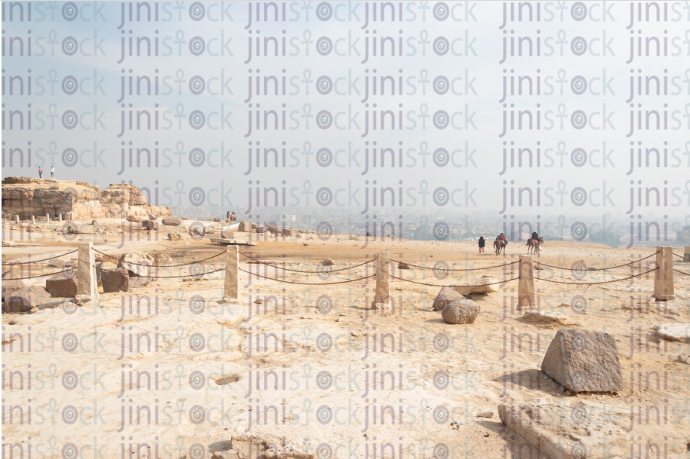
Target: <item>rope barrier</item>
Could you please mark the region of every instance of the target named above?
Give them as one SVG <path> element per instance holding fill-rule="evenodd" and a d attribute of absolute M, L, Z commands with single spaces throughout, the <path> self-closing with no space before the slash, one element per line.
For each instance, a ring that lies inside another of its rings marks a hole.
<path fill-rule="evenodd" d="M 681 274 L 688 276 L 690 276 L 690 273 L 681 271 L 674 268 L 673 271 L 674 271 Z"/>
<path fill-rule="evenodd" d="M 68 252 L 64 253 L 64 254 L 39 260 L 32 260 L 24 262 L 12 262 L 14 261 L 7 262 L 3 262 L 2 264 L 3 266 L 10 265 L 20 265 L 36 263 L 40 262 L 54 259 L 69 255 L 78 251 L 78 249 Z"/>
<path fill-rule="evenodd" d="M 10 271 L 4 272 L 2 275 L 2 279 L 5 280 L 20 280 L 37 278 L 51 276 L 67 272 L 70 272 L 77 268 L 76 267 L 72 267 L 59 271 L 45 274 L 30 276 L 5 278 L 4 275 L 10 273 Z"/>
<path fill-rule="evenodd" d="M 619 268 L 624 266 L 628 266 L 633 264 L 655 256 L 659 252 L 655 252 L 649 256 L 620 265 L 604 268 L 587 268 L 588 271 L 602 271 Z M 559 266 L 555 266 L 544 263 L 537 261 L 539 266 L 543 266 L 555 269 L 568 269 L 567 267 Z"/>
<path fill-rule="evenodd" d="M 483 284 L 463 285 L 444 285 L 427 283 L 415 281 L 396 276 L 391 274 L 390 277 L 394 279 L 400 280 L 406 282 L 422 285 L 434 287 L 476 287 L 492 285 L 509 282 L 520 278 L 520 276 L 505 280 Z"/>
<path fill-rule="evenodd" d="M 303 285 L 321 286 L 322 285 L 332 285 L 350 283 L 368 279 L 376 276 L 374 274 L 368 276 L 351 280 L 331 282 L 324 283 L 324 282 L 311 283 L 288 281 L 275 278 L 272 278 L 251 272 L 238 267 L 238 270 L 251 275 L 261 278 L 274 281 L 285 283 Z"/>
<path fill-rule="evenodd" d="M 672 252 L 673 255 L 679 258 L 684 259 L 685 259 L 685 256 L 676 254 L 677 253 Z"/>
<path fill-rule="evenodd" d="M 431 267 L 425 267 L 405 262 L 398 262 L 400 263 L 404 263 L 410 266 L 418 268 L 423 270 L 456 271 L 474 271 L 490 269 L 501 267 L 505 267 L 513 265 L 519 263 L 519 261 L 515 261 L 507 264 L 504 263 L 499 265 L 495 265 L 487 267 L 472 268 L 464 269 L 441 268 Z"/>
<path fill-rule="evenodd" d="M 639 274 L 632 275 L 625 278 L 609 280 L 610 281 L 590 282 L 572 282 L 549 280 L 550 279 L 535 278 L 538 280 L 552 283 L 574 285 L 591 285 L 604 284 L 616 282 L 623 281 L 642 276 L 657 270 L 660 269 L 657 267 L 643 273 Z"/>
<path fill-rule="evenodd" d="M 207 258 L 200 260 L 194 261 L 187 263 L 174 264 L 166 265 L 154 265 L 147 263 L 139 263 L 127 261 L 123 263 L 137 266 L 154 267 L 173 267 L 188 266 L 192 264 L 204 262 L 222 255 L 227 252 L 224 251 L 217 254 Z M 96 252 L 102 255 L 112 259 L 119 260 L 119 258 L 105 253 L 95 249 L 92 249 Z"/>
<path fill-rule="evenodd" d="M 273 267 L 287 271 L 301 273 L 314 274 L 329 273 L 333 273 L 355 268 L 371 263 L 375 261 L 375 259 L 371 260 L 348 267 L 336 269 L 325 271 L 313 271 L 297 270 L 280 266 L 276 264 L 267 263 L 241 252 L 238 253 L 243 256 L 257 262 L 257 263 Z"/>

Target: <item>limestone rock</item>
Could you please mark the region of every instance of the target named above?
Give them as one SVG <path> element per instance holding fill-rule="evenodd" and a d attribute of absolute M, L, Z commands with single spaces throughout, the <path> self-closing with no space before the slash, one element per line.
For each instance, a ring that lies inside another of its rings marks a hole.
<path fill-rule="evenodd" d="M 293 235 L 293 230 L 291 229 L 283 229 L 282 232 L 283 236 L 290 237 L 294 236 Z"/>
<path fill-rule="evenodd" d="M 252 226 L 251 222 L 247 221 L 241 221 L 239 224 L 238 232 L 250 232 L 252 228 Z"/>
<path fill-rule="evenodd" d="M 126 220 L 130 222 L 134 222 L 139 223 L 144 221 L 145 220 L 144 217 L 143 217 L 132 215 L 131 214 L 127 216 Z"/>
<path fill-rule="evenodd" d="M 677 359 L 678 361 L 686 364 L 690 364 L 690 354 L 679 354 Z"/>
<path fill-rule="evenodd" d="M 467 281 L 463 280 L 463 287 L 453 287 L 454 290 L 460 294 L 465 296 L 473 293 L 486 294 L 496 292 L 498 291 L 498 278 L 486 276 L 483 276 L 476 281 Z M 486 284 L 492 284 L 490 285 L 484 285 Z"/>
<path fill-rule="evenodd" d="M 663 339 L 671 341 L 690 342 L 690 323 L 669 323 L 655 326 L 654 329 L 659 336 Z"/>
<path fill-rule="evenodd" d="M 613 336 L 607 333 L 599 332 L 583 329 L 560 329 L 548 348 L 541 365 L 542 371 L 548 376 L 560 383 L 566 388 L 575 392 L 619 391 L 623 389 L 623 379 L 616 345 Z"/>
<path fill-rule="evenodd" d="M 121 256 L 118 263 L 118 267 L 125 267 L 129 272 L 130 276 L 134 275 L 144 277 L 148 277 L 151 275 L 152 267 L 154 264 L 154 260 L 152 256 L 148 254 L 137 252 L 130 252 Z"/>
<path fill-rule="evenodd" d="M 50 309 L 59 308 L 68 308 L 77 306 L 72 298 L 55 298 L 42 303 L 37 305 L 36 310 Z"/>
<path fill-rule="evenodd" d="M 168 226 L 177 226 L 181 225 L 182 221 L 180 218 L 163 218 L 162 220 L 162 224 Z"/>
<path fill-rule="evenodd" d="M 567 315 L 558 312 L 542 311 L 537 311 L 536 310 L 527 312 L 522 316 L 523 320 L 527 322 L 531 322 L 549 324 L 556 324 L 563 325 L 567 323 L 568 321 Z"/>
<path fill-rule="evenodd" d="M 324 266 L 334 266 L 335 264 L 333 260 L 331 259 L 327 259 L 322 262 L 323 267 Z"/>
<path fill-rule="evenodd" d="M 109 261 L 101 261 L 100 263 L 98 257 L 97 259 L 96 268 L 96 272 L 98 283 L 98 284 L 102 284 L 102 280 L 101 275 L 102 271 L 108 269 L 117 269 L 117 265 L 116 264 Z"/>
<path fill-rule="evenodd" d="M 452 301 L 442 310 L 442 317 L 445 322 L 452 324 L 470 324 L 474 322 L 480 311 L 480 306 L 475 302 L 466 298 L 460 298 Z"/>
<path fill-rule="evenodd" d="M 181 235 L 178 233 L 168 233 L 167 236 L 169 241 L 178 241 L 181 239 Z"/>
<path fill-rule="evenodd" d="M 403 262 L 399 262 L 398 267 L 398 269 L 411 269 L 409 265 L 407 263 Z"/>
<path fill-rule="evenodd" d="M 150 214 L 148 216 L 149 220 L 156 220 L 157 218 L 157 216 Z"/>
<path fill-rule="evenodd" d="M 129 291 L 130 286 L 129 283 L 129 274 L 127 270 L 122 268 L 117 268 L 113 269 L 105 269 L 101 272 L 101 276 L 103 287 L 103 293 L 119 292 L 121 291 L 125 292 Z"/>
<path fill-rule="evenodd" d="M 66 273 L 61 273 L 46 280 L 46 289 L 53 298 L 75 298 L 77 293 L 77 283 L 74 274 Z"/>
<path fill-rule="evenodd" d="M 263 234 L 264 232 L 264 227 L 262 226 L 257 226 L 256 228 L 256 232 L 260 234 Z"/>
<path fill-rule="evenodd" d="M 442 311 L 449 304 L 453 301 L 459 299 L 463 298 L 463 296 L 456 292 L 453 288 L 449 287 L 442 287 L 439 293 L 435 299 L 432 306 L 434 311 Z"/>
<path fill-rule="evenodd" d="M 2 300 L 4 303 L 6 297 L 19 290 L 25 287 L 23 281 L 18 279 L 2 279 Z"/>
<path fill-rule="evenodd" d="M 270 224 L 266 226 L 266 230 L 270 233 L 276 235 L 280 234 L 279 233 L 279 230 L 277 226 L 275 225 L 270 225 Z"/>
<path fill-rule="evenodd" d="M 11 312 L 13 313 L 28 312 L 35 307 L 50 300 L 51 296 L 44 288 L 40 287 L 30 286 L 18 290 L 7 296 L 5 303 L 3 305 L 3 312 Z"/>
<path fill-rule="evenodd" d="M 221 238 L 229 239 L 233 239 L 234 232 L 227 230 L 222 230 L 221 233 Z"/>

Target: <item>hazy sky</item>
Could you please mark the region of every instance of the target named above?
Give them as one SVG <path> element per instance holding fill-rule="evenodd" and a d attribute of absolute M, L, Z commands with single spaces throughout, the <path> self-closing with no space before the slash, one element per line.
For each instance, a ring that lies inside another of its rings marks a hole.
<path fill-rule="evenodd" d="M 637 57 L 630 64 L 630 3 L 606 2 L 609 13 L 601 22 L 602 7 L 586 2 L 587 14 L 583 21 L 573 20 L 572 3 L 559 10 L 555 2 L 540 3 L 541 22 L 512 22 L 503 30 L 503 2 L 446 4 L 454 13 L 444 21 L 434 19 L 435 1 L 424 11 L 420 2 L 404 2 L 401 21 L 390 22 L 390 10 L 380 23 L 381 3 L 376 3 L 379 21 L 365 25 L 365 4 L 330 3 L 332 16 L 327 21 L 317 18 L 318 2 L 286 2 L 286 21 L 255 22 L 248 29 L 248 3 L 204 3 L 204 14 L 200 21 L 190 19 L 190 1 L 178 10 L 172 2 L 159 3 L 159 22 L 128 22 L 120 30 L 122 3 L 76 3 L 80 15 L 68 22 L 71 4 L 32 3 L 32 22 L 17 20 L 18 8 L 3 13 L 3 177 L 14 175 L 37 176 L 37 165 L 47 173 L 54 162 L 58 178 L 84 180 L 104 186 L 124 180 L 159 191 L 158 205 L 190 205 L 190 189 L 202 188 L 205 205 L 218 205 L 219 210 L 247 206 L 249 181 L 262 187 L 286 188 L 286 205 L 306 205 L 305 192 L 327 187 L 333 193 L 331 207 L 352 206 L 365 210 L 365 186 L 394 187 L 397 208 L 401 185 L 404 208 L 438 207 L 431 198 L 438 187 L 445 187 L 452 197 L 445 207 L 450 210 L 502 209 L 504 183 L 533 188 L 533 207 L 513 207 L 512 213 L 539 212 L 591 215 L 627 212 L 630 206 L 630 180 L 661 189 L 667 186 L 668 205 L 661 209 L 643 207 L 641 213 L 660 212 L 675 218 L 689 214 L 690 118 L 690 12 L 678 2 L 667 3 L 669 21 L 635 23 L 634 37 L 655 37 L 668 39 L 668 56 Z M 635 96 L 642 110 L 668 110 L 668 129 L 630 133 L 630 70 L 641 76 L 668 77 L 668 94 Z M 540 77 L 541 94 L 507 96 L 507 109 L 541 111 L 541 129 L 508 132 L 503 138 L 503 75 Z M 541 167 L 503 169 L 504 141 L 520 147 L 540 148 L 555 160 L 541 156 Z M 668 148 L 668 167 L 630 170 L 630 141 L 649 147 Z M 159 95 L 135 95 L 120 102 L 122 75 L 159 77 Z M 131 104 L 136 128 L 136 111 L 158 112 L 160 129 L 127 131 L 121 136 L 122 103 Z M 286 111 L 286 130 L 255 130 L 248 137 L 248 115 L 256 109 L 262 110 Z M 286 167 L 253 167 L 249 174 L 248 150 L 259 142 L 261 148 L 286 148 Z M 126 147 L 159 149 L 159 167 L 121 167 L 122 141 Z M 540 56 L 509 57 L 502 63 L 504 37 L 526 37 L 540 41 Z M 135 54 L 138 37 L 159 38 L 160 56 L 126 56 L 121 64 L 121 38 L 132 36 Z M 286 77 L 286 95 L 248 95 L 248 79 L 267 76 Z M 391 57 L 388 40 L 385 56 L 372 56 L 363 64 L 365 41 L 372 37 L 393 37 L 398 53 L 398 39 L 402 37 L 404 55 Z M 374 147 L 395 148 L 396 165 L 365 169 L 365 149 Z M 395 128 L 365 132 L 365 113 L 376 111 L 391 110 L 397 116 Z M 262 56 L 265 37 L 286 38 L 286 56 Z M 31 141 L 32 165 L 9 164 L 8 149 L 26 148 Z M 17 114 L 9 124 L 11 110 L 32 111 L 32 129 L 18 129 Z M 579 131 L 571 126 L 573 111 L 582 110 L 588 117 L 588 125 Z M 397 95 L 381 94 L 380 76 L 393 76 Z M 260 36 L 261 55 L 247 63 L 249 39 Z M 74 110 L 81 124 L 66 130 L 60 121 L 66 110 Z M 432 117 L 443 109 L 454 121 L 444 129 L 435 128 Z M 434 91 L 434 79 L 444 75 L 454 87 L 441 96 Z M 453 156 L 445 167 L 434 165 L 433 154 L 443 147 Z M 445 36 L 452 49 L 443 56 L 433 52 L 434 40 Z M 570 157 L 575 147 L 586 150 L 588 162 L 576 168 Z M 326 147 L 334 154 L 328 167 L 318 165 L 315 153 Z M 585 77 L 588 91 L 577 96 L 570 87 L 575 76 Z M 324 109 L 333 116 L 329 129 L 318 128 L 315 116 Z M 571 192 L 581 186 L 589 195 L 584 205 L 574 207 Z M 577 36 L 587 40 L 587 53 L 577 57 L 570 49 Z M 206 123 L 199 129 L 191 128 L 189 118 L 194 109 L 204 113 Z M 75 37 L 80 49 L 70 57 L 61 50 L 68 37 Z M 317 53 L 317 41 L 327 36 L 334 47 L 328 56 Z M 191 38 L 202 37 L 205 48 L 201 56 L 190 53 Z M 322 75 L 332 79 L 329 94 L 320 94 L 315 86 Z M 204 163 L 195 168 L 189 154 L 195 147 L 203 150 Z M 363 103 L 365 79 L 378 75 L 376 96 L 369 78 L 369 100 Z M 19 44 L 12 37 L 22 37 L 26 49 L 31 36 L 31 56 L 19 56 Z M 197 75 L 204 80 L 203 93 L 195 95 L 189 81 Z M 66 148 L 75 148 L 80 160 L 70 168 L 71 155 L 62 156 Z M 64 93 L 70 90 L 70 74 L 80 86 L 72 96 Z M 20 95 L 18 79 L 10 86 L 12 76 L 24 78 L 24 96 Z M 94 144 L 101 153 L 99 164 L 93 165 Z M 602 130 L 600 113 L 605 111 L 609 121 Z M 604 147 L 609 156 L 603 168 L 600 152 Z M 403 76 L 403 95 L 398 95 L 398 77 Z M 308 205 L 318 206 L 315 194 L 310 194 Z M 403 168 L 398 161 L 398 149 L 403 148 Z M 604 186 L 610 199 L 601 203 Z M 94 95 L 94 75 L 101 85 Z M 401 109 L 403 130 L 396 124 Z M 27 95 L 29 68 L 32 94 Z M 221 110 L 227 122 L 220 129 Z M 607 80 L 605 95 L 600 81 Z M 227 153 L 221 165 L 221 148 Z"/>

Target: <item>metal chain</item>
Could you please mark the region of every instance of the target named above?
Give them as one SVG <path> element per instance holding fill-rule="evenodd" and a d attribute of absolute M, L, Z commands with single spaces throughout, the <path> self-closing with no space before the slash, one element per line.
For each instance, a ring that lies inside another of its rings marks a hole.
<path fill-rule="evenodd" d="M 261 278 L 274 281 L 285 283 L 303 285 L 311 285 L 315 286 L 328 285 L 332 285 L 350 283 L 359 281 L 375 277 L 375 274 L 368 276 L 351 280 L 331 282 L 322 282 L 312 283 L 298 282 L 276 279 L 278 278 L 272 278 L 251 272 L 238 267 L 239 270 L 245 273 Z"/>
<path fill-rule="evenodd" d="M 685 259 L 685 256 L 676 254 L 677 253 L 672 252 L 673 255 L 679 258 L 684 259 Z"/>
<path fill-rule="evenodd" d="M 11 280 L 20 280 L 37 278 L 51 276 L 67 272 L 70 272 L 77 268 L 75 267 L 71 267 L 60 271 L 44 274 L 31 276 L 19 277 L 15 277 L 5 278 L 4 276 L 9 273 L 11 272 L 9 271 L 2 273 L 2 279 L 6 281 Z"/>
<path fill-rule="evenodd" d="M 690 276 L 690 273 L 681 271 L 674 268 L 673 271 L 674 271 L 681 274 L 688 276 Z"/>
<path fill-rule="evenodd" d="M 587 268 L 588 271 L 603 271 L 611 269 L 619 268 L 624 266 L 628 266 L 633 264 L 644 260 L 656 255 L 656 254 L 660 252 L 656 252 L 644 258 L 630 262 L 625 264 L 604 268 Z M 570 269 L 562 266 L 555 266 L 544 263 L 537 261 L 537 263 L 541 266 L 557 269 Z"/>
<path fill-rule="evenodd" d="M 328 273 L 328 274 L 356 268 L 376 261 L 375 259 L 371 260 L 355 265 L 348 267 L 330 270 L 326 272 L 322 271 L 313 271 L 297 270 L 280 266 L 275 264 L 267 263 L 241 252 L 238 253 L 243 256 L 250 259 L 255 261 L 260 264 L 278 268 L 283 270 L 288 271 L 300 273 L 315 274 Z"/>
<path fill-rule="evenodd" d="M 513 265 L 520 262 L 516 261 L 507 264 L 503 264 L 486 267 L 473 268 L 465 269 L 452 269 L 450 268 L 446 269 L 431 267 L 425 267 L 405 262 L 398 262 L 400 263 L 404 263 L 410 266 L 418 268 L 423 270 L 456 271 L 474 271 L 490 269 L 501 267 L 505 267 Z"/>
<path fill-rule="evenodd" d="M 548 279 L 536 278 L 537 280 L 549 282 L 553 283 L 575 285 L 593 285 L 610 283 L 628 280 L 634 278 L 642 276 L 657 270 L 660 269 L 657 267 L 655 268 L 640 274 L 633 275 L 623 278 L 619 279 L 615 279 L 607 281 L 593 282 L 570 282 L 550 280 Z"/>
<path fill-rule="evenodd" d="M 14 261 L 7 262 L 3 262 L 2 264 L 3 266 L 10 265 L 20 265 L 36 263 L 40 262 L 54 259 L 69 255 L 78 251 L 78 249 L 74 250 L 63 254 L 39 260 L 32 260 L 24 262 L 12 262 Z"/>
<path fill-rule="evenodd" d="M 395 279 L 416 284 L 434 287 L 476 287 L 492 285 L 509 282 L 520 278 L 520 276 L 505 280 L 483 284 L 465 285 L 443 285 L 427 283 L 410 280 L 395 276 L 391 274 L 390 276 Z"/>
<path fill-rule="evenodd" d="M 200 260 L 194 261 L 187 263 L 176 264 L 164 265 L 154 265 L 146 263 L 139 263 L 127 261 L 122 263 L 138 266 L 153 267 L 175 267 L 186 266 L 197 263 L 201 263 L 220 256 L 225 253 L 224 251 L 217 254 L 207 258 Z M 95 249 L 92 249 L 96 252 L 109 258 L 114 259 L 119 261 L 119 258 L 113 256 L 100 251 Z"/>

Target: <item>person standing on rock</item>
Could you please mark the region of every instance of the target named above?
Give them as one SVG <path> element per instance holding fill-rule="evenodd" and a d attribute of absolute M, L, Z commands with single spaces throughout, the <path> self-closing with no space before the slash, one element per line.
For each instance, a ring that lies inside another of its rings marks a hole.
<path fill-rule="evenodd" d="M 485 239 L 483 234 L 479 239 L 478 243 L 479 247 L 479 251 L 480 253 L 484 252 L 485 244 Z"/>
<path fill-rule="evenodd" d="M 54 176 L 54 170 L 55 172 L 54 166 L 51 166 L 51 178 L 55 177 Z"/>
<path fill-rule="evenodd" d="M 38 170 L 39 175 L 39 179 L 42 178 L 42 172 L 43 172 L 41 167 L 39 167 Z"/>

